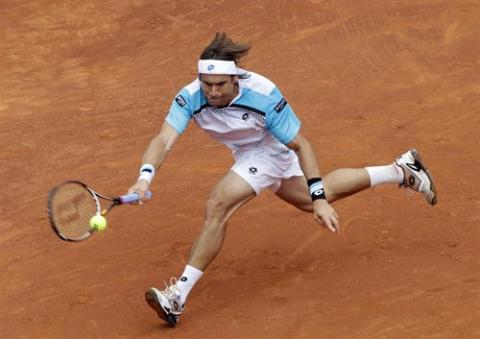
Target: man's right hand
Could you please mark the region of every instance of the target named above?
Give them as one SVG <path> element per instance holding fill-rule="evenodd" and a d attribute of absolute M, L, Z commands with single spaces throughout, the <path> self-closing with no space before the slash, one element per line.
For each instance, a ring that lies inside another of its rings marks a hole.
<path fill-rule="evenodd" d="M 140 179 L 133 186 L 132 185 L 128 191 L 128 194 L 134 193 L 138 193 L 140 196 L 139 204 L 141 204 L 144 202 L 148 201 L 148 200 L 145 194 L 148 190 L 149 186 L 146 180 L 142 179 Z"/>

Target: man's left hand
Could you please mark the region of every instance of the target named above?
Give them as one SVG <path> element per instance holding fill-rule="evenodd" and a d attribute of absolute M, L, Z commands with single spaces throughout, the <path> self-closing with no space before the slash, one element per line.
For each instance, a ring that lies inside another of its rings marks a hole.
<path fill-rule="evenodd" d="M 313 202 L 313 212 L 315 220 L 322 225 L 326 227 L 333 232 L 340 232 L 340 225 L 338 220 L 338 216 L 336 212 L 330 204 L 324 199 L 318 199 Z"/>

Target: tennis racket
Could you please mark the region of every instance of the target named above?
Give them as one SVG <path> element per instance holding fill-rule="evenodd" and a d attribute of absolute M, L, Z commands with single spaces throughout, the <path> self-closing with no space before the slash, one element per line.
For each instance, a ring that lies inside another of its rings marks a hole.
<path fill-rule="evenodd" d="M 81 241 L 89 238 L 94 232 L 90 225 L 90 219 L 97 214 L 104 216 L 115 206 L 135 203 L 139 201 L 139 193 L 134 193 L 116 197 L 109 197 L 98 193 L 82 182 L 71 180 L 62 183 L 51 190 L 48 196 L 48 214 L 51 225 L 55 233 L 62 239 L 68 241 Z M 109 202 L 109 206 L 103 210 L 99 200 L 102 199 Z M 152 198 L 149 190 L 146 194 L 148 199 Z"/>

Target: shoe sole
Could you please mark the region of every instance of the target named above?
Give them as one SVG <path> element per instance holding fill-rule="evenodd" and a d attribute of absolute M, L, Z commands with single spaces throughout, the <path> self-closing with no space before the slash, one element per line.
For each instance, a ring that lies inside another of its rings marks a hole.
<path fill-rule="evenodd" d="M 417 150 L 413 149 L 412 148 L 411 152 L 414 158 L 422 167 L 428 178 L 430 182 L 430 189 L 433 193 L 434 195 L 431 202 L 430 203 L 431 205 L 435 205 L 438 201 L 437 197 L 437 193 L 433 179 L 428 169 L 424 164 L 422 160 L 422 158 L 420 154 Z"/>
<path fill-rule="evenodd" d="M 159 317 L 160 318 L 166 322 L 170 327 L 174 327 L 177 325 L 177 321 L 174 315 L 165 311 L 161 305 L 161 303 L 158 297 L 156 292 L 151 288 L 145 292 L 145 299 L 149 306 L 156 312 Z"/>

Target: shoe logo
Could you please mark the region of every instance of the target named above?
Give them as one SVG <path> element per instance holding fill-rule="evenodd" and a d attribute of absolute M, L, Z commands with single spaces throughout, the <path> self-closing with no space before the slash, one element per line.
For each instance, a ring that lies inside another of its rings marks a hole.
<path fill-rule="evenodd" d="M 257 173 L 258 169 L 255 167 L 250 167 L 249 169 L 249 173 L 255 175 Z"/>
<path fill-rule="evenodd" d="M 244 113 L 246 114 L 243 114 L 242 118 L 245 122 L 249 117 L 249 114 L 248 113 Z"/>
<path fill-rule="evenodd" d="M 179 307 L 178 303 L 175 301 L 173 301 L 173 303 L 174 309 L 178 309 Z"/>
<path fill-rule="evenodd" d="M 171 309 L 165 306 L 163 306 L 166 311 L 169 312 L 171 311 Z"/>
<path fill-rule="evenodd" d="M 420 172 L 422 170 L 418 163 L 416 161 L 414 164 L 406 163 L 406 166 L 413 170 L 417 172 Z"/>
<path fill-rule="evenodd" d="M 183 278 L 182 276 L 180 280 L 183 282 L 186 282 L 188 280 L 187 277 L 183 276 Z"/>

